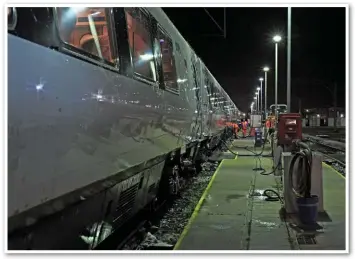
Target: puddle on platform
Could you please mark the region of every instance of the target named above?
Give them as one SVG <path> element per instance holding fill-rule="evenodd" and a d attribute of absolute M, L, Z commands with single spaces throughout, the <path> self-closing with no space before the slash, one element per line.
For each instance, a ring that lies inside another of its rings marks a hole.
<path fill-rule="evenodd" d="M 255 223 L 266 227 L 270 229 L 273 229 L 278 227 L 279 225 L 278 223 L 269 221 L 253 220 L 254 223 L 255 221 Z"/>
<path fill-rule="evenodd" d="M 243 197 L 244 197 L 244 195 L 236 194 L 229 194 L 231 195 L 227 195 L 225 199 L 227 202 L 231 202 L 231 200 L 239 199 Z"/>
<path fill-rule="evenodd" d="M 211 225 L 211 228 L 215 229 L 220 230 L 230 229 L 232 227 L 229 225 Z"/>
<path fill-rule="evenodd" d="M 263 190 L 257 189 L 259 190 L 254 190 L 254 192 L 253 193 L 249 195 L 248 193 L 247 197 L 249 198 L 253 197 L 256 200 L 264 200 L 268 197 L 264 196 L 263 197 L 264 190 Z"/>

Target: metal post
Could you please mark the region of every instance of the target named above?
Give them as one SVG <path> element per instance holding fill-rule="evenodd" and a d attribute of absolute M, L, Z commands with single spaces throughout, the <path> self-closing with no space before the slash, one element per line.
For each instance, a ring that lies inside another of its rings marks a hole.
<path fill-rule="evenodd" d="M 338 119 L 337 112 L 337 83 L 334 84 L 333 97 L 333 102 L 335 115 L 334 116 L 334 130 L 336 133 L 337 129 L 337 117 Z"/>
<path fill-rule="evenodd" d="M 258 101 L 258 113 L 260 110 L 260 103 L 259 105 L 260 99 L 260 95 L 259 94 L 257 95 Z"/>
<path fill-rule="evenodd" d="M 303 99 L 299 98 L 299 113 L 302 114 L 302 106 L 301 108 L 302 104 L 302 100 Z"/>
<path fill-rule="evenodd" d="M 263 85 L 263 81 L 261 79 L 260 82 L 261 84 L 260 91 L 261 89 L 260 94 L 260 105 L 261 109 L 259 110 L 261 110 L 261 114 L 262 114 L 263 108 L 263 100 L 262 102 L 263 93 L 262 89 Z"/>
<path fill-rule="evenodd" d="M 256 98 L 257 96 L 256 105 L 257 103 L 256 107 L 256 111 L 258 114 L 259 106 L 259 96 L 257 93 Z"/>
<path fill-rule="evenodd" d="M 276 125 L 278 121 L 278 108 L 277 110 L 278 104 L 278 72 L 278 44 L 276 41 L 275 46 L 275 113 Z"/>
<path fill-rule="evenodd" d="M 291 7 L 288 7 L 288 36 L 287 59 L 287 110 L 290 114 L 291 110 Z"/>
<path fill-rule="evenodd" d="M 265 97 L 264 96 L 265 100 L 265 114 L 266 116 L 267 106 L 267 73 L 265 70 L 265 89 L 264 93 Z"/>

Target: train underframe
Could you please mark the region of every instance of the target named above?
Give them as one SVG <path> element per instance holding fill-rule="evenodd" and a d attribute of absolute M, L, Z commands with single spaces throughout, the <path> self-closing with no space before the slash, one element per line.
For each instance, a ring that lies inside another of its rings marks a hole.
<path fill-rule="evenodd" d="M 232 137 L 231 131 L 227 128 L 218 135 L 190 143 L 183 149 L 178 149 L 149 161 L 139 166 L 120 173 L 130 175 L 125 180 L 116 183 L 112 180 L 106 183 L 107 187 L 103 191 L 84 197 L 80 197 L 80 201 L 74 203 L 57 213 L 43 218 L 33 219 L 27 215 L 25 221 L 37 221 L 28 227 L 20 228 L 8 234 L 8 250 L 85 250 L 96 249 L 102 246 L 108 238 L 125 226 L 127 222 L 139 213 L 149 213 L 155 210 L 158 204 L 178 194 L 186 185 L 188 179 L 201 171 L 201 165 L 215 152 L 223 148 L 223 143 Z M 61 206 L 59 200 L 50 206 Z M 43 210 L 42 207 L 36 210 Z"/>

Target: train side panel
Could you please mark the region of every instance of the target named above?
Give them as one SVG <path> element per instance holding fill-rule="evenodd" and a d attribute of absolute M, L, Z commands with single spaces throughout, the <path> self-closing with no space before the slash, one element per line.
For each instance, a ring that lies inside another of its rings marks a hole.
<path fill-rule="evenodd" d="M 222 97 L 223 90 L 202 62 L 168 19 L 160 8 L 147 8 L 173 42 L 177 88 L 171 89 L 159 86 L 158 82 L 150 83 L 94 63 L 63 51 L 60 47 L 55 50 L 8 33 L 8 155 L 8 204 L 9 232 L 25 226 L 24 234 L 15 234 L 10 243 L 13 248 L 50 249 L 63 249 L 62 241 L 79 238 L 80 242 L 90 246 L 94 243 L 85 239 L 94 238 L 87 233 L 79 236 L 89 225 L 98 233 L 103 234 L 96 225 L 103 221 L 113 231 L 156 198 L 158 187 L 164 173 L 165 162 L 180 155 L 179 148 L 193 145 L 192 150 L 197 150 L 200 142 L 211 136 L 219 138 L 225 126 L 222 122 L 226 117 L 226 111 L 217 99 Z M 54 35 L 42 35 L 43 31 L 36 31 L 32 34 L 39 38 L 47 40 Z"/>

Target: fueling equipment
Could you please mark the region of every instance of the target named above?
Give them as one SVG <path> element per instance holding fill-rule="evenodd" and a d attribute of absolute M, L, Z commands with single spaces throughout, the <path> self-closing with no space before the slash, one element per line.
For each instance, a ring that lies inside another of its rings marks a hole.
<path fill-rule="evenodd" d="M 262 132 L 261 128 L 256 128 L 255 131 L 255 135 L 254 146 L 257 147 L 261 147 L 263 144 L 262 136 Z"/>
<path fill-rule="evenodd" d="M 281 145 L 290 146 L 294 140 L 302 140 L 302 120 L 300 114 L 296 113 L 288 113 L 284 114 L 280 114 L 279 118 L 278 127 L 278 144 Z"/>
<path fill-rule="evenodd" d="M 250 127 L 254 128 L 258 128 L 262 127 L 262 124 L 261 115 L 256 114 L 252 114 L 250 117 L 250 122 L 251 120 Z"/>
<path fill-rule="evenodd" d="M 316 221 L 317 214 L 324 211 L 323 202 L 322 154 L 312 152 L 306 144 L 297 140 L 293 142 L 298 149 L 296 152 L 283 152 L 282 156 L 284 172 L 283 173 L 283 181 L 284 203 L 286 213 L 292 214 L 297 213 L 301 222 L 304 224 L 314 224 Z"/>

